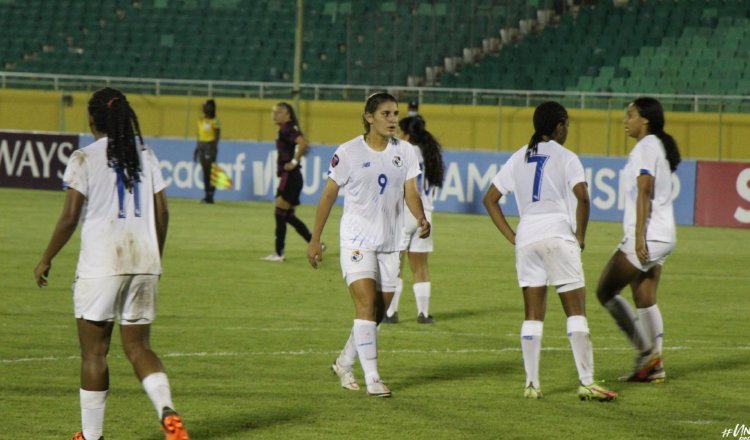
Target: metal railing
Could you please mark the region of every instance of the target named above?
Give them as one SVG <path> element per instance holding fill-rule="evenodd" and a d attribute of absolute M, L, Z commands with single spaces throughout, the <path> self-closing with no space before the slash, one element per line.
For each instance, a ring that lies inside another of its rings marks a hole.
<path fill-rule="evenodd" d="M 309 100 L 362 101 L 374 91 L 387 90 L 403 101 L 417 99 L 422 103 L 476 105 L 501 105 L 523 107 L 535 106 L 544 101 L 552 99 L 560 101 L 569 108 L 594 109 L 622 108 L 628 101 L 641 94 L 629 93 L 484 89 L 425 87 L 317 84 L 302 83 L 299 92 L 300 98 Z M 213 97 L 262 98 L 288 98 L 294 96 L 292 84 L 287 82 L 261 82 L 143 78 L 8 72 L 0 71 L 0 88 L 14 88 L 52 90 L 65 92 L 84 91 L 90 92 L 104 86 L 116 87 L 128 93 L 137 93 L 158 95 L 195 95 Z M 703 95 L 659 94 L 647 93 L 660 99 L 666 110 L 692 112 L 750 112 L 750 96 L 734 95 Z"/>

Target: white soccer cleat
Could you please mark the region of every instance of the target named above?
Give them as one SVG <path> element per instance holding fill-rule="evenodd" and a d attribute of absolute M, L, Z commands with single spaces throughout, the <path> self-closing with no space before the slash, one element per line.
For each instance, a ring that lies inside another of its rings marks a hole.
<path fill-rule="evenodd" d="M 337 358 L 331 366 L 332 372 L 339 377 L 341 386 L 343 388 L 354 391 L 358 391 L 359 387 L 353 374 L 352 368 L 346 368 L 340 365 Z"/>
<path fill-rule="evenodd" d="M 367 395 L 375 397 L 391 397 L 391 390 L 379 379 L 377 379 L 371 383 L 367 385 Z"/>
<path fill-rule="evenodd" d="M 286 261 L 284 255 L 280 255 L 275 252 L 265 257 L 261 258 L 261 260 L 273 262 L 282 262 Z"/>

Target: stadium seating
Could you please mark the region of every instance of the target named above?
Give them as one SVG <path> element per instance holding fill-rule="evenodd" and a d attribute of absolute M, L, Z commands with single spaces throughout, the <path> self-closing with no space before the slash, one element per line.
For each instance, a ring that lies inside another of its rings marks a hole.
<path fill-rule="evenodd" d="M 611 0 L 601 0 L 558 16 L 547 27 L 535 26 L 535 20 L 553 7 L 552 0 L 466 2 L 458 0 L 386 0 L 378 3 L 361 0 L 306 0 L 304 15 L 303 83 L 405 85 L 412 79 L 446 87 L 464 88 L 639 93 L 679 93 L 722 95 L 750 94 L 750 2 L 739 0 L 630 0 L 624 7 L 616 7 Z M 96 2 L 27 0 L 0 0 L 0 24 L 9 43 L 0 47 L 0 70 L 26 72 L 137 77 L 284 82 L 291 81 L 294 56 L 295 2 L 283 0 L 100 0 Z M 504 40 L 501 50 L 491 44 L 491 40 Z"/>

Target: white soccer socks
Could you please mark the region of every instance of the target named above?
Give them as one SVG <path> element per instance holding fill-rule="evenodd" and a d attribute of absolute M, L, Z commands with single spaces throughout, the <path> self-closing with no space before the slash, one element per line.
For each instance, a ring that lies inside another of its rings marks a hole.
<path fill-rule="evenodd" d="M 611 315 L 615 320 L 617 324 L 630 340 L 638 351 L 640 353 L 645 353 L 652 349 L 652 343 L 650 338 L 648 338 L 642 322 L 636 318 L 635 314 L 626 300 L 619 295 L 616 295 L 604 304 L 605 308 L 609 311 Z"/>
<path fill-rule="evenodd" d="M 524 365 L 526 373 L 526 386 L 533 384 L 533 387 L 540 388 L 539 377 L 539 367 L 543 327 L 543 321 L 532 321 L 528 320 L 523 322 L 521 329 L 521 342 Z"/>
<path fill-rule="evenodd" d="M 403 281 L 400 276 L 397 280 L 395 289 L 394 294 L 388 309 L 386 312 L 386 316 L 390 318 L 398 311 L 399 302 L 400 298 L 403 288 Z"/>
<path fill-rule="evenodd" d="M 414 283 L 413 288 L 418 311 L 418 315 L 420 313 L 427 317 L 429 316 L 428 310 L 431 291 L 431 282 L 421 282 L 419 283 Z"/>
<path fill-rule="evenodd" d="M 584 385 L 590 385 L 594 379 L 594 369 L 593 350 L 588 326 L 586 317 L 581 315 L 575 315 L 567 318 L 567 335 L 569 339 L 579 376 L 580 383 Z"/>
<path fill-rule="evenodd" d="M 376 323 L 372 321 L 356 319 L 354 321 L 352 332 L 356 346 L 357 353 L 364 372 L 366 383 L 369 385 L 380 378 L 378 373 L 377 364 L 377 334 Z"/>
<path fill-rule="evenodd" d="M 637 310 L 638 320 L 641 322 L 647 337 L 653 343 L 653 350 L 661 355 L 663 346 L 663 320 L 658 305 L 655 304 L 647 308 L 638 308 Z"/>
<path fill-rule="evenodd" d="M 82 427 L 82 432 L 85 438 L 90 439 L 99 439 L 103 433 L 103 427 L 106 399 L 108 391 L 88 391 L 80 388 L 80 400 Z"/>
<path fill-rule="evenodd" d="M 357 357 L 357 349 L 353 334 L 353 329 L 350 333 L 349 337 L 344 347 L 340 353 L 337 361 L 340 366 L 348 369 L 352 369 Z"/>
<path fill-rule="evenodd" d="M 142 384 L 146 392 L 153 404 L 157 412 L 157 416 L 161 421 L 163 407 L 175 408 L 171 396 L 171 391 L 166 373 L 162 372 L 152 373 L 143 379 Z"/>

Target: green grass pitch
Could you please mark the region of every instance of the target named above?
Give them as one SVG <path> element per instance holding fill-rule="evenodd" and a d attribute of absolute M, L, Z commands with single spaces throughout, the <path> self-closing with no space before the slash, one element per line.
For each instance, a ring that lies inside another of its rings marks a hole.
<path fill-rule="evenodd" d="M 565 318 L 555 293 L 550 291 L 541 362 L 542 401 L 523 399 L 524 375 L 518 335 L 523 317 L 522 298 L 516 283 L 513 252 L 485 215 L 434 214 L 435 251 L 430 258 L 433 326 L 418 325 L 408 272 L 400 309 L 402 324 L 382 327 L 379 336 L 379 370 L 395 396 L 387 400 L 341 389 L 328 368 L 348 336 L 354 310 L 340 274 L 337 243 L 340 209 L 336 207 L 323 236 L 330 248 L 319 271 L 307 265 L 304 242 L 289 228 L 286 262 L 282 264 L 259 261 L 273 249 L 273 204 L 220 201 L 215 206 L 200 205 L 197 200 L 170 199 L 171 220 L 152 342 L 168 370 L 175 403 L 194 439 L 486 438 L 491 439 L 720 439 L 725 429 L 748 424 L 750 353 L 747 316 L 750 309 L 750 230 L 679 227 L 677 248 L 665 266 L 658 300 L 665 320 L 666 385 L 620 384 L 615 379 L 632 367 L 633 350 L 593 294 L 600 271 L 621 236 L 620 223 L 591 222 L 584 259 L 589 291 L 587 312 L 595 350 L 596 376 L 620 393 L 617 402 L 580 402 L 576 397 L 577 375 L 565 331 Z M 63 192 L 0 189 L 0 278 L 2 282 L 0 317 L 0 439 L 62 439 L 79 429 L 78 382 L 79 360 L 70 293 L 78 248 L 78 232 L 53 263 L 49 288 L 37 289 L 32 273 L 62 207 Z M 110 353 L 111 386 L 105 421 L 106 439 L 161 439 L 155 412 L 124 357 L 116 330 Z M 301 206 L 297 214 L 311 227 L 315 207 Z"/>

